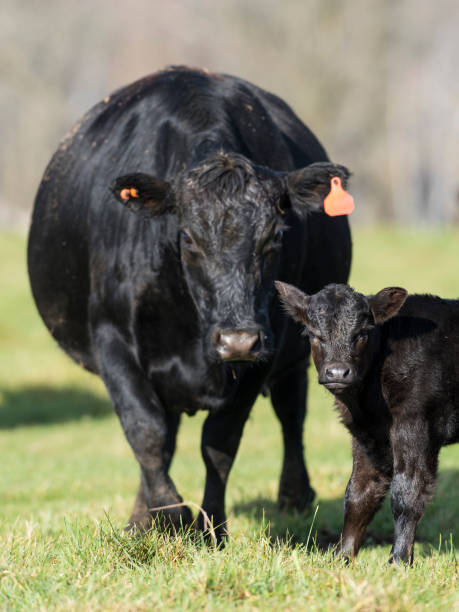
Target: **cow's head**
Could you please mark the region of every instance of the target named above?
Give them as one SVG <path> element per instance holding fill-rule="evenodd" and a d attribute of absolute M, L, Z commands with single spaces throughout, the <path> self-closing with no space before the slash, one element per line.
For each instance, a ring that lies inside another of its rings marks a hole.
<path fill-rule="evenodd" d="M 319 383 L 324 385 L 334 393 L 339 394 L 360 384 L 370 367 L 379 345 L 379 331 L 378 326 L 397 314 L 407 298 L 407 290 L 397 287 L 390 287 L 383 289 L 375 295 L 366 297 L 346 285 L 332 284 L 310 297 L 294 286 L 276 281 L 276 287 L 286 311 L 295 320 L 304 326 L 310 339 L 312 356 L 318 372 Z"/>
<path fill-rule="evenodd" d="M 251 361 L 265 358 L 272 347 L 273 339 L 269 324 L 268 310 L 273 294 L 273 282 L 277 273 L 290 211 L 303 215 L 313 210 L 322 210 L 324 197 L 330 192 L 330 179 L 337 175 L 345 184 L 349 174 L 346 168 L 330 163 L 317 163 L 290 173 L 280 173 L 255 165 L 242 155 L 219 153 L 177 176 L 174 182 L 169 183 L 145 174 L 133 174 L 117 178 L 112 190 L 120 201 L 136 213 L 150 217 L 171 213 L 178 218 L 178 244 L 184 276 L 202 322 L 211 352 L 225 361 Z"/>

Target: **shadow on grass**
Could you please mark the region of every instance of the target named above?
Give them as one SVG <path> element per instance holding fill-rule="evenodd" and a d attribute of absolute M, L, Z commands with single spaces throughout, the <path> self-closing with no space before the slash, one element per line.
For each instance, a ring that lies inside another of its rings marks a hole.
<path fill-rule="evenodd" d="M 260 497 L 235 504 L 233 510 L 235 515 L 245 515 L 260 523 L 269 524 L 269 534 L 273 543 L 277 541 L 293 546 L 300 544 L 316 547 L 319 551 L 324 552 L 335 546 L 339 540 L 343 521 L 343 498 L 315 500 L 309 511 L 301 513 L 291 513 L 279 510 L 276 503 L 271 499 Z M 457 548 L 459 537 L 457 519 L 459 512 L 459 470 L 446 469 L 439 473 L 434 501 L 429 505 L 419 526 L 416 540 L 420 554 L 427 555 L 433 549 L 451 549 L 451 540 Z M 388 496 L 383 505 L 367 529 L 363 547 L 391 545 L 393 538 L 393 520 Z"/>
<path fill-rule="evenodd" d="M 246 515 L 255 522 L 269 525 L 268 532 L 272 543 L 279 542 L 293 546 L 300 544 L 312 546 L 313 542 L 319 550 L 324 551 L 335 545 L 339 538 L 340 532 L 340 521 L 342 521 L 342 499 L 327 500 L 313 503 L 310 509 L 301 513 L 279 510 L 276 503 L 271 499 L 260 497 L 248 501 L 235 504 L 233 510 L 235 515 Z M 321 518 L 325 507 L 327 515 L 332 515 L 331 523 L 324 524 Z M 319 508 L 314 519 L 314 513 L 318 504 Z"/>
<path fill-rule="evenodd" d="M 14 390 L 8 389 L 0 389 L 0 429 L 8 429 L 20 426 L 55 423 L 60 423 L 79 419 L 83 417 L 103 418 L 112 414 L 113 410 L 108 399 L 104 399 L 90 392 L 74 387 L 58 388 L 39 385 Z"/>

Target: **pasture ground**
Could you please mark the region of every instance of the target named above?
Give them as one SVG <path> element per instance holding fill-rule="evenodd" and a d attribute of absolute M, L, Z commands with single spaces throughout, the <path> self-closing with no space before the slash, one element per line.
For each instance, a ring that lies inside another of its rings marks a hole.
<path fill-rule="evenodd" d="M 373 521 L 358 560 L 347 568 L 327 549 L 339 536 L 342 520 L 342 498 L 351 469 L 350 438 L 335 416 L 330 395 L 317 386 L 311 369 L 310 407 L 305 434 L 307 461 L 318 499 L 310 512 L 294 516 L 279 512 L 275 504 L 281 455 L 280 430 L 268 400 L 259 399 L 249 420 L 229 482 L 227 500 L 231 539 L 223 552 L 210 549 L 187 533 L 172 539 L 154 532 L 144 539 L 128 537 L 122 532 L 136 493 L 138 469 L 99 380 L 77 367 L 56 347 L 37 314 L 30 296 L 25 269 L 25 238 L 2 234 L 0 238 L 0 505 L 0 607 L 6 610 L 332 610 L 459 610 L 458 570 L 454 547 L 459 535 L 459 445 L 442 449 L 437 492 L 419 528 L 413 569 L 388 567 L 387 562 L 393 526 L 388 503 Z M 354 230 L 354 261 L 351 282 L 357 290 L 372 293 L 387 285 L 403 285 L 411 292 L 432 292 L 448 297 L 459 297 L 459 230 L 406 232 L 388 228 Z M 204 472 L 199 450 L 200 428 L 204 416 L 184 417 L 171 473 L 185 501 L 201 502 Z"/>

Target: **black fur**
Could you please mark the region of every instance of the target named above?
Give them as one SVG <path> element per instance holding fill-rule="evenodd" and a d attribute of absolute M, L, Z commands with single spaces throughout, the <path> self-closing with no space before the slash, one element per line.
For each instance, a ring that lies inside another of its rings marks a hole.
<path fill-rule="evenodd" d="M 345 285 L 329 285 L 315 295 L 306 296 L 290 285 L 277 283 L 281 298 L 296 318 L 305 325 L 311 339 L 313 357 L 321 382 L 333 393 L 343 422 L 352 434 L 353 472 L 346 490 L 344 526 L 341 544 L 342 553 L 353 558 L 358 552 L 366 527 L 380 506 L 389 488 L 395 525 L 395 536 L 390 561 L 395 563 L 412 561 L 416 526 L 433 494 L 439 451 L 442 446 L 459 441 L 459 302 L 426 295 L 408 296 L 403 288 L 389 287 L 372 296 L 366 297 Z M 303 305 L 298 308 L 299 294 L 303 295 Z"/>
<path fill-rule="evenodd" d="M 283 427 L 285 451 L 279 494 L 280 505 L 303 508 L 313 495 L 303 458 L 302 427 L 305 411 L 307 345 L 280 314 L 273 290 L 274 275 L 314 292 L 330 281 L 345 281 L 349 272 L 351 248 L 347 219 L 304 213 L 322 207 L 322 198 L 329 191 L 330 175 L 349 176 L 345 168 L 328 163 L 322 146 L 283 101 L 238 78 L 175 67 L 121 89 L 92 109 L 65 139 L 50 162 L 37 195 L 29 241 L 28 261 L 33 294 L 42 317 L 61 347 L 78 362 L 104 379 L 128 440 L 141 466 L 141 484 L 130 524 L 148 528 L 155 507 L 181 502 L 168 473 L 181 413 L 209 410 L 202 437 L 202 452 L 207 470 L 203 507 L 219 527 L 219 538 L 225 533 L 224 497 L 226 482 L 250 408 L 262 388 L 270 388 L 274 407 Z M 164 513 L 173 526 L 190 520 L 190 511 L 182 506 Z"/>

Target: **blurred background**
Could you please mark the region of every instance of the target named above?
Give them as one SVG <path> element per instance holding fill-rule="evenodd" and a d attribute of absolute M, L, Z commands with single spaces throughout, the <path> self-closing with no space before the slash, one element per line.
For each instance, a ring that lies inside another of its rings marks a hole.
<path fill-rule="evenodd" d="M 283 97 L 319 138 L 334 161 L 348 165 L 354 173 L 352 190 L 358 204 L 353 223 L 391 222 L 406 226 L 447 225 L 459 222 L 459 74 L 459 3 L 455 0 L 354 0 L 343 2 L 336 0 L 230 0 L 219 2 L 212 0 L 129 0 L 80 0 L 76 4 L 59 0 L 2 0 L 0 7 L 0 226 L 26 229 L 36 189 L 46 165 L 62 137 L 87 109 L 118 87 L 171 64 L 186 64 L 238 75 Z"/>

